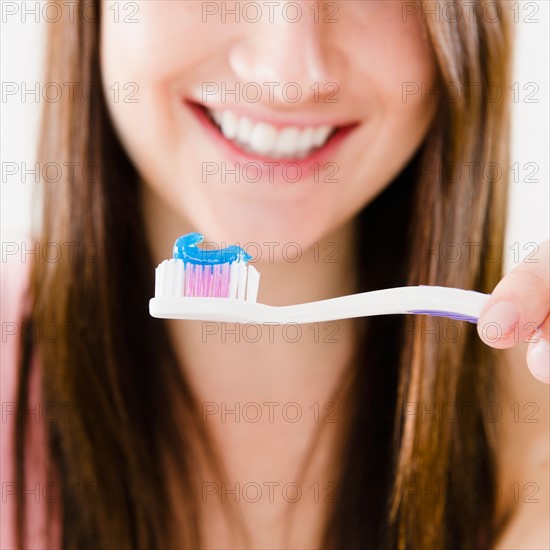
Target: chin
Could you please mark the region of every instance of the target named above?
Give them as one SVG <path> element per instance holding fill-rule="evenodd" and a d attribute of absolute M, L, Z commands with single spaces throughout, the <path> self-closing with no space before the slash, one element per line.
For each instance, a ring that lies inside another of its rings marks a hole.
<path fill-rule="evenodd" d="M 298 212 L 278 212 L 271 215 L 259 210 L 235 212 L 226 209 L 218 215 L 208 216 L 188 216 L 194 229 L 204 235 L 206 242 L 210 242 L 217 246 L 227 246 L 231 244 L 237 244 L 242 247 L 259 262 L 291 261 L 298 256 L 303 257 L 310 253 L 310 248 L 324 239 L 331 240 L 330 235 L 336 230 L 330 218 L 315 217 L 309 218 Z"/>
<path fill-rule="evenodd" d="M 319 226 L 314 228 L 302 226 L 286 222 L 283 218 L 264 218 L 252 214 L 239 216 L 229 215 L 205 220 L 197 219 L 195 223 L 196 229 L 205 236 L 205 240 L 217 243 L 236 244 L 244 247 L 248 244 L 251 248 L 250 254 L 254 254 L 254 247 L 262 248 L 262 252 L 268 253 L 269 249 L 277 251 L 293 242 L 303 250 L 312 245 L 323 232 L 323 228 Z"/>

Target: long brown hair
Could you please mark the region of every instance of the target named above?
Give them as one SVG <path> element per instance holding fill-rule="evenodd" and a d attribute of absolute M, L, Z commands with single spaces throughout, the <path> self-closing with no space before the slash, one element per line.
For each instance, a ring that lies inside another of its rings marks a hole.
<path fill-rule="evenodd" d="M 147 248 L 139 201 L 139 177 L 114 133 L 101 92 L 99 58 L 100 13 L 94 1 L 95 14 L 49 24 L 46 81 L 95 85 L 93 96 L 77 93 L 70 100 L 45 104 L 40 144 L 41 162 L 76 163 L 77 170 L 65 170 L 60 181 L 44 183 L 44 208 L 40 239 L 44 242 L 92 244 L 99 252 L 93 261 L 83 253 L 33 265 L 29 290 L 32 306 L 24 322 L 75 327 L 70 336 L 54 343 L 23 341 L 19 376 L 16 439 L 17 487 L 22 488 L 25 477 L 25 414 L 34 355 L 39 357 L 42 401 L 78 404 L 82 413 L 63 421 L 48 424 L 48 460 L 60 484 L 93 484 L 111 492 L 97 507 L 67 491 L 62 493 L 62 546 L 73 548 L 169 548 L 172 513 L 170 481 L 160 464 L 169 459 L 177 463 L 187 520 L 177 546 L 195 548 L 200 546 L 194 464 L 198 453 L 213 453 L 198 414 L 195 400 L 174 355 L 164 324 L 148 316 L 147 303 L 153 292 L 153 263 Z M 416 316 L 389 316 L 366 319 L 357 360 L 349 372 L 352 412 L 340 458 L 339 497 L 326 524 L 324 546 L 333 548 L 487 548 L 494 537 L 495 439 L 482 407 L 493 400 L 495 356 L 478 338 L 474 326 L 449 320 L 461 338 L 425 338 L 439 330 L 441 319 Z M 485 254 L 488 243 L 502 243 L 507 197 L 506 170 L 497 178 L 487 177 L 487 165 L 508 166 L 508 109 L 505 94 L 496 102 L 486 92 L 490 84 L 507 90 L 511 42 L 509 24 L 502 9 L 499 17 L 487 17 L 489 1 L 455 2 L 463 16 L 454 18 L 425 15 L 427 30 L 439 65 L 439 95 L 437 116 L 420 150 L 396 180 L 359 215 L 362 235 L 360 246 L 368 245 L 369 266 L 359 265 L 362 290 L 420 284 L 442 285 L 491 292 L 501 276 L 502 260 L 489 261 Z M 444 422 L 436 412 L 443 403 L 468 408 L 457 422 Z M 457 262 L 440 257 L 445 245 L 464 247 L 472 243 Z M 20 547 L 25 547 L 25 506 L 18 504 L 17 527 Z M 476 498 L 450 498 L 449 487 L 463 489 L 474 486 Z M 449 83 L 459 92 L 450 99 L 444 92 Z M 409 414 L 422 408 L 435 414 Z"/>

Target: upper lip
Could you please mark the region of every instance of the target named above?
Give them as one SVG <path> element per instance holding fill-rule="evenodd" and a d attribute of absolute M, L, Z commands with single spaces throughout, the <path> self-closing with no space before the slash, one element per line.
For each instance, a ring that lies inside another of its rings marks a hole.
<path fill-rule="evenodd" d="M 193 104 L 208 110 L 215 110 L 220 111 L 229 110 L 239 116 L 246 116 L 255 123 L 259 123 L 263 122 L 271 125 L 277 128 L 282 128 L 291 126 L 302 128 L 328 126 L 336 128 L 347 127 L 355 125 L 359 123 L 357 119 L 329 116 L 322 117 L 318 114 L 303 112 L 292 112 L 288 111 L 282 112 L 278 112 L 271 110 L 265 110 L 260 106 L 256 105 L 252 108 L 235 103 L 221 103 L 217 102 L 207 103 L 190 99 L 185 103 Z"/>

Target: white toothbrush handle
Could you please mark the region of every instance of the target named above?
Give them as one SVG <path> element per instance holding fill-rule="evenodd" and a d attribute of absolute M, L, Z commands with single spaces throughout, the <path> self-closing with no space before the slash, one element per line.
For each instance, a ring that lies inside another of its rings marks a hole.
<path fill-rule="evenodd" d="M 421 285 L 386 289 L 351 295 L 320 301 L 288 306 L 272 306 L 251 302 L 221 298 L 153 298 L 150 302 L 150 312 L 153 317 L 210 321 L 224 321 L 228 322 L 297 324 L 330 321 L 342 319 L 390 314 L 427 314 L 457 318 L 475 323 L 488 300 L 490 295 L 472 291 L 446 287 Z"/>

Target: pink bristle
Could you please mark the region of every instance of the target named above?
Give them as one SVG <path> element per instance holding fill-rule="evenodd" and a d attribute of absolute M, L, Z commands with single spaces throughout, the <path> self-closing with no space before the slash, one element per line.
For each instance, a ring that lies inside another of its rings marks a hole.
<path fill-rule="evenodd" d="M 203 297 L 204 277 L 206 269 L 206 266 L 198 266 L 198 274 L 197 283 L 196 296 Z"/>
<path fill-rule="evenodd" d="M 210 296 L 215 297 L 219 297 L 219 284 L 220 270 L 220 266 L 217 264 L 213 266 L 213 274 L 211 287 L 210 292 Z"/>
<path fill-rule="evenodd" d="M 218 265 L 214 265 L 210 267 L 211 271 L 211 276 L 209 288 L 209 294 L 207 294 L 211 297 L 216 297 L 216 289 L 218 281 Z"/>
<path fill-rule="evenodd" d="M 185 267 L 185 283 L 184 296 L 191 296 L 192 274 L 193 273 L 192 264 L 187 264 Z"/>
<path fill-rule="evenodd" d="M 217 289 L 219 278 L 218 270 L 215 268 L 219 266 L 213 266 L 212 269 L 212 277 L 210 287 L 210 291 L 209 296 L 213 297 L 217 297 Z"/>
<path fill-rule="evenodd" d="M 206 297 L 210 296 L 210 288 L 212 276 L 212 271 L 211 266 L 203 266 L 202 284 L 201 293 L 201 297 Z"/>
<path fill-rule="evenodd" d="M 198 276 L 198 272 L 199 266 L 197 265 L 193 265 L 193 274 L 192 279 L 191 296 L 193 297 L 197 296 L 197 291 L 198 283 L 197 285 Z"/>
<path fill-rule="evenodd" d="M 224 264 L 222 268 L 221 278 L 221 282 L 220 295 L 225 298 L 229 297 L 229 288 L 230 268 L 230 264 Z"/>
<path fill-rule="evenodd" d="M 204 297 L 203 291 L 204 285 L 204 279 L 206 270 L 206 266 L 200 266 L 199 277 L 198 275 L 197 284 L 198 288 L 196 290 L 196 296 L 203 297 Z"/>
<path fill-rule="evenodd" d="M 211 280 L 212 278 L 212 273 L 211 266 L 205 265 L 203 268 L 201 296 L 203 297 L 207 297 L 209 296 Z"/>
<path fill-rule="evenodd" d="M 219 297 L 224 297 L 223 294 L 223 273 L 224 265 L 226 264 L 221 264 L 217 267 L 219 267 L 218 271 L 218 275 L 216 289 L 216 296 Z"/>
<path fill-rule="evenodd" d="M 219 297 L 225 297 L 223 290 L 223 280 L 224 272 L 226 264 L 223 264 L 219 266 L 218 280 L 217 290 L 217 294 L 215 294 Z"/>
<path fill-rule="evenodd" d="M 201 265 L 186 263 L 184 268 L 185 272 L 185 277 L 183 285 L 183 296 L 188 297 L 208 297 L 229 298 L 231 266 L 229 263 L 211 265 Z"/>
<path fill-rule="evenodd" d="M 193 265 L 192 285 L 191 290 L 191 296 L 196 296 L 197 286 L 197 275 L 198 267 L 197 265 Z"/>
<path fill-rule="evenodd" d="M 198 266 L 195 266 L 196 272 L 196 285 L 194 293 L 194 296 L 201 297 L 202 297 L 202 286 L 203 280 L 204 266 L 200 265 L 196 265 Z"/>
<path fill-rule="evenodd" d="M 206 264 L 203 268 L 202 285 L 201 296 L 206 297 L 210 297 L 210 288 L 212 277 L 212 267 Z"/>
<path fill-rule="evenodd" d="M 219 275 L 218 296 L 221 297 L 225 298 L 227 297 L 227 293 L 225 291 L 225 278 L 228 266 L 228 264 L 224 264 L 220 265 Z"/>

